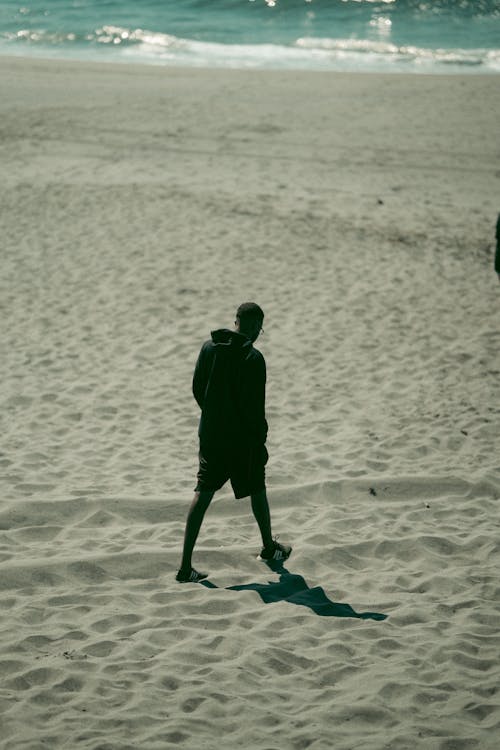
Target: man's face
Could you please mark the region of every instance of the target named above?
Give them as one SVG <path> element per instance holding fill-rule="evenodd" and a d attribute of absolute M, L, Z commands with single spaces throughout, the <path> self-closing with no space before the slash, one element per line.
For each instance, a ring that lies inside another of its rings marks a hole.
<path fill-rule="evenodd" d="M 251 322 L 251 329 L 248 334 L 252 342 L 252 343 L 256 341 L 262 330 L 263 320 L 258 319 Z"/>

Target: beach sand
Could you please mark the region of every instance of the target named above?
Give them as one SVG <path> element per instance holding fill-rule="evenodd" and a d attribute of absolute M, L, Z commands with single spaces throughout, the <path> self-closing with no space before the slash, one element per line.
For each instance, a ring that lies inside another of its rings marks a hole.
<path fill-rule="evenodd" d="M 0 444 L 0 747 L 4 750 L 163 750 L 173 748 L 436 750 L 496 750 L 500 739 L 500 540 L 500 285 L 493 271 L 494 228 L 500 205 L 500 95 L 497 76 L 420 76 L 190 70 L 0 58 L 0 310 L 1 439 Z M 197 408 L 191 394 L 191 375 L 199 348 L 213 327 L 231 326 L 238 303 L 255 299 L 265 310 L 264 334 L 257 345 L 268 360 L 269 490 L 274 532 L 295 548 L 283 571 L 274 571 L 255 559 L 261 542 L 247 500 L 234 502 L 229 486 L 217 494 L 200 534 L 193 564 L 210 573 L 207 585 L 178 585 L 174 579 L 197 467 Z"/>

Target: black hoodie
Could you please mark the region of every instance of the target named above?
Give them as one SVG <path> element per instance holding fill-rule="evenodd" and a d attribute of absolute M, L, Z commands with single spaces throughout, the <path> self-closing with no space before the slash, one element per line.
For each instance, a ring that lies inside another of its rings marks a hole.
<path fill-rule="evenodd" d="M 199 426 L 200 445 L 202 450 L 218 449 L 227 450 L 233 448 L 263 445 L 266 440 L 268 427 L 265 417 L 265 399 L 266 367 L 264 358 L 260 352 L 254 348 L 249 338 L 241 333 L 227 329 L 220 329 L 211 332 L 212 339 L 203 344 L 196 365 L 193 378 L 193 394 L 202 411 Z"/>

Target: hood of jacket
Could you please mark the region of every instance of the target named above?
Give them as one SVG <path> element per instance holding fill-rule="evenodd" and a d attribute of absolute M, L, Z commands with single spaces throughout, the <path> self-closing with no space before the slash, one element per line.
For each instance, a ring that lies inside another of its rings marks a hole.
<path fill-rule="evenodd" d="M 211 334 L 212 341 L 216 347 L 239 352 L 243 350 L 248 351 L 252 346 L 251 340 L 245 335 L 233 330 L 223 328 L 212 331 Z"/>

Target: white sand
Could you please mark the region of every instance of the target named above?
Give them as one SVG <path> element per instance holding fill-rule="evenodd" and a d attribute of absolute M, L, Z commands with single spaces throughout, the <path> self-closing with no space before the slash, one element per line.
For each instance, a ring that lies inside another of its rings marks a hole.
<path fill-rule="evenodd" d="M 499 652 L 500 484 L 500 286 L 493 270 L 493 233 L 500 202 L 500 82 L 496 76 L 444 77 L 202 71 L 0 59 L 0 285 L 1 469 L 0 524 L 0 747 L 4 750 L 108 750 L 190 748 L 428 750 L 496 750 L 500 741 Z M 232 324 L 237 304 L 252 298 L 266 311 L 265 334 L 258 344 L 268 361 L 269 489 L 275 532 L 295 546 L 277 598 L 310 586 L 306 599 L 265 604 L 256 591 L 225 588 L 280 579 L 254 558 L 260 541 L 247 501 L 234 502 L 228 487 L 217 495 L 200 535 L 194 563 L 207 570 L 214 588 L 174 583 L 185 517 L 195 481 L 197 408 L 190 392 L 193 362 L 211 327 Z M 384 620 L 339 617 L 341 606 L 311 610 L 326 597 L 335 604 L 389 616 Z"/>

